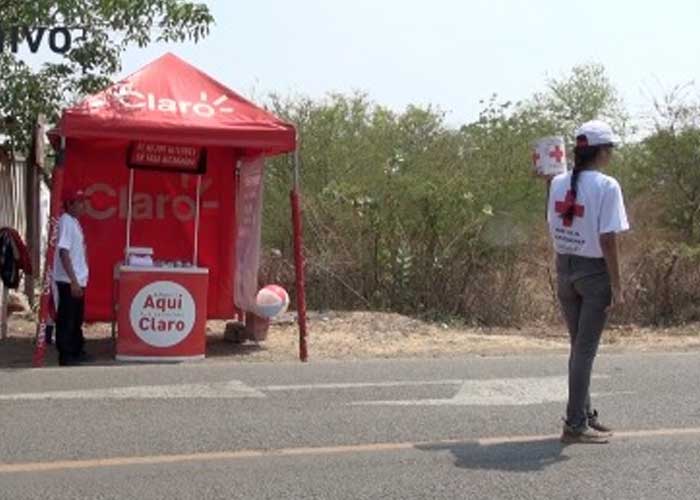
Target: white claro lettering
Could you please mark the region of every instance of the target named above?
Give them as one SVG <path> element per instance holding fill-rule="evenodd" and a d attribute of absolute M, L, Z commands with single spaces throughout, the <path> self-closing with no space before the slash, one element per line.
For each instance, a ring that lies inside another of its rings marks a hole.
<path fill-rule="evenodd" d="M 230 99 L 224 93 L 210 103 L 207 92 L 201 91 L 199 95 L 199 100 L 193 99 L 178 100 L 159 96 L 150 92 L 143 92 L 128 85 L 122 85 L 114 88 L 108 96 L 98 96 L 89 101 L 90 108 L 95 109 L 102 108 L 110 102 L 127 110 L 146 110 L 156 112 L 187 115 L 191 113 L 202 118 L 213 118 L 217 113 L 224 114 L 234 114 L 234 109 L 229 106 L 222 106 Z"/>
<path fill-rule="evenodd" d="M 132 209 L 132 216 L 134 220 L 164 220 L 174 218 L 182 223 L 193 220 L 196 210 L 196 202 L 194 197 L 184 194 L 173 196 L 163 193 L 136 192 L 133 196 Z M 126 186 L 122 186 L 117 190 L 114 186 L 104 183 L 95 183 L 86 187 L 85 192 L 90 199 L 86 206 L 86 216 L 96 220 L 105 220 L 116 217 L 126 220 L 128 209 L 128 190 Z M 213 184 L 213 179 L 209 178 L 203 180 L 201 190 L 203 199 Z M 218 209 L 220 203 L 213 201 L 202 201 L 202 210 Z M 104 201 L 103 203 L 95 202 L 96 197 Z"/>

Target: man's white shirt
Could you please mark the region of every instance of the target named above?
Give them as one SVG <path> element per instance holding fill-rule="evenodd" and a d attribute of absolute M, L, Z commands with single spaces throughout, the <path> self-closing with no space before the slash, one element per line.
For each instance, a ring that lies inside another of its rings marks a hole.
<path fill-rule="evenodd" d="M 54 260 L 54 281 L 58 282 L 69 283 L 71 281 L 61 261 L 59 254 L 61 249 L 67 250 L 79 285 L 83 288 L 87 286 L 89 275 L 89 270 L 86 257 L 86 250 L 84 234 L 78 220 L 65 212 L 59 219 L 58 230 L 58 235 Z"/>

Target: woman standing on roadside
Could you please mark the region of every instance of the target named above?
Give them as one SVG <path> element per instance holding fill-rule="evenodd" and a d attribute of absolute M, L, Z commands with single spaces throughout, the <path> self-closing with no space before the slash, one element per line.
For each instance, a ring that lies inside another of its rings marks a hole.
<path fill-rule="evenodd" d="M 593 364 L 609 311 L 623 300 L 619 268 L 617 234 L 629 229 L 621 188 L 617 180 L 599 171 L 610 164 L 614 147 L 620 142 L 607 123 L 596 120 L 582 125 L 576 133 L 575 162 L 573 171 L 557 176 L 552 180 L 549 194 L 547 216 L 550 232 L 557 256 L 558 296 L 567 324 L 571 341 L 569 364 L 569 396 L 562 438 L 563 443 L 606 443 L 613 432 L 599 421 L 597 411 L 592 409 L 589 390 Z"/>

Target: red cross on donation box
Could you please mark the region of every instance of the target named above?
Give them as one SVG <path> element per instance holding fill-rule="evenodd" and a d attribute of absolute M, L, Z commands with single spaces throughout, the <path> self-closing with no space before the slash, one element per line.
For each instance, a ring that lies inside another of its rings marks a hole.
<path fill-rule="evenodd" d="M 556 145 L 553 150 L 549 152 L 549 157 L 554 159 L 557 163 L 562 163 L 562 161 L 564 157 L 565 156 L 563 151 L 559 145 Z"/>

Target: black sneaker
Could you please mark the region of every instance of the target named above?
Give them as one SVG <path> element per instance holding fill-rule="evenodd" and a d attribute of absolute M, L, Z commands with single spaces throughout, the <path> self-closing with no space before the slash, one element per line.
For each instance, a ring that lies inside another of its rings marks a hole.
<path fill-rule="evenodd" d="M 562 432 L 561 441 L 564 444 L 608 444 L 610 436 L 604 434 L 594 429 L 587 427 L 580 429 L 575 429 L 565 424 Z"/>
<path fill-rule="evenodd" d="M 77 359 L 79 363 L 94 363 L 97 359 L 93 356 L 84 351 L 78 356 L 78 358 Z"/>
<path fill-rule="evenodd" d="M 606 434 L 608 436 L 613 436 L 613 430 L 609 427 L 603 424 L 599 420 L 599 416 L 597 410 L 588 415 L 588 426 L 593 429 L 602 434 Z"/>
<path fill-rule="evenodd" d="M 74 366 L 78 366 L 82 363 L 77 358 L 71 357 L 67 357 L 59 356 L 59 366 L 65 367 Z"/>

